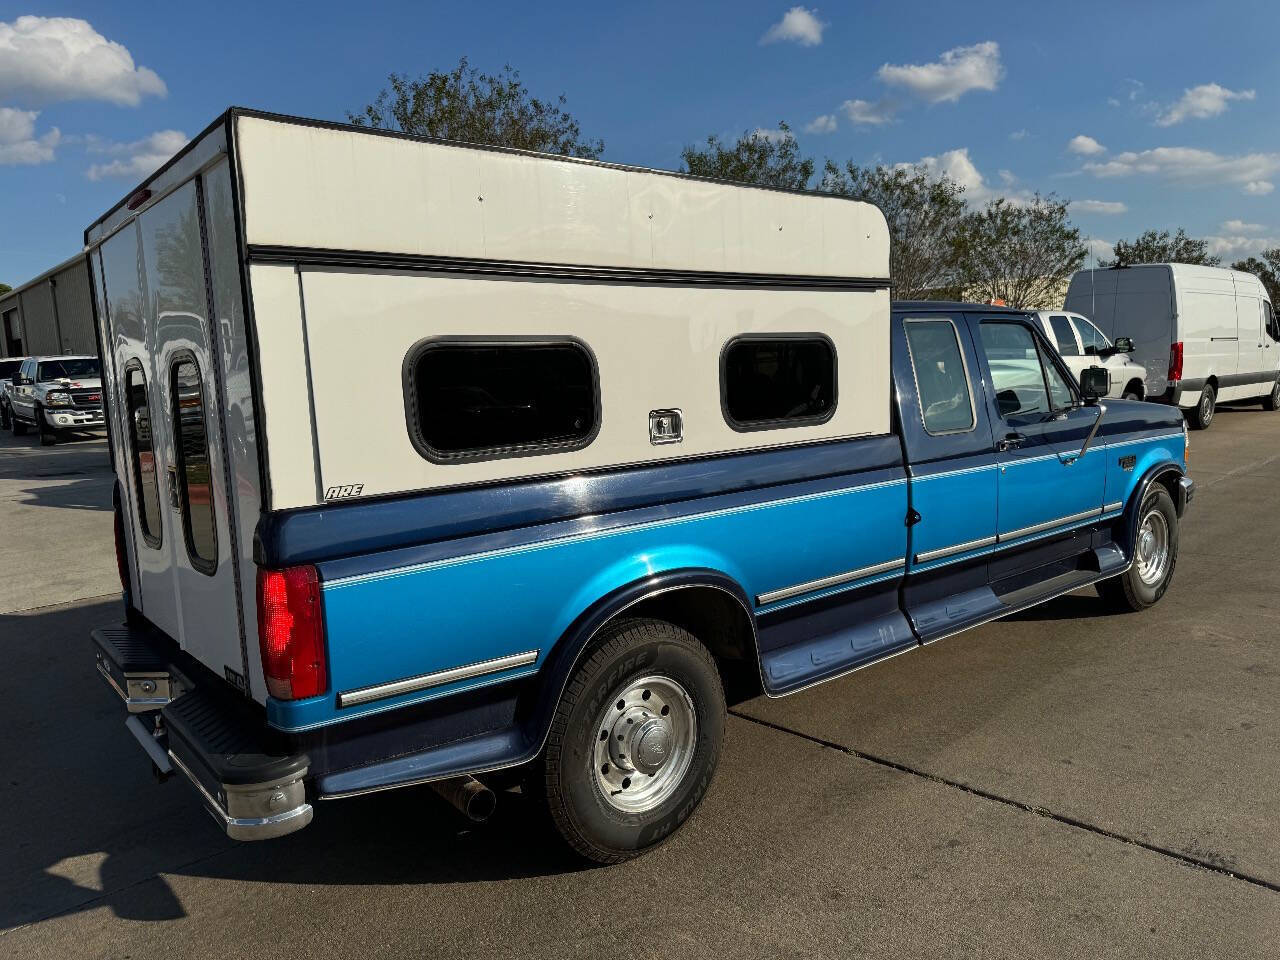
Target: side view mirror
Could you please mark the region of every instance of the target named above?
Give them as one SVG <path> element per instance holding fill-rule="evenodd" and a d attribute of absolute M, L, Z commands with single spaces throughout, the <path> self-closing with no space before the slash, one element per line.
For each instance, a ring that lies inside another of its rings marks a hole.
<path fill-rule="evenodd" d="M 1081 391 L 1087 403 L 1094 403 L 1107 394 L 1110 384 L 1108 371 L 1104 368 L 1095 366 L 1084 369 L 1079 376 L 1079 383 Z"/>
<path fill-rule="evenodd" d="M 1132 339 L 1128 337 L 1118 337 L 1113 341 L 1113 346 L 1116 353 L 1131 353 L 1134 349 L 1134 345 Z"/>

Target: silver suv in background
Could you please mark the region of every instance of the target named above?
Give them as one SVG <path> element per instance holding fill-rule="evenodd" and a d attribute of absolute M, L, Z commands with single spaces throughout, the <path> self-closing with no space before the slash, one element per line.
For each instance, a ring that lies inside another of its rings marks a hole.
<path fill-rule="evenodd" d="M 1146 368 L 1132 358 L 1133 344 L 1131 338 L 1120 336 L 1114 343 L 1087 318 L 1077 313 L 1061 310 L 1038 312 L 1035 317 L 1050 343 L 1056 347 L 1068 367 L 1078 379 L 1082 371 L 1090 367 L 1102 367 L 1108 371 L 1110 385 L 1106 397 L 1139 400 L 1146 400 Z"/>
<path fill-rule="evenodd" d="M 15 435 L 22 435 L 31 427 L 38 431 L 42 444 L 53 444 L 60 432 L 101 428 L 105 426 L 99 360 L 92 356 L 61 356 L 57 357 L 32 357 L 24 360 L 13 378 L 9 396 L 11 429 Z"/>

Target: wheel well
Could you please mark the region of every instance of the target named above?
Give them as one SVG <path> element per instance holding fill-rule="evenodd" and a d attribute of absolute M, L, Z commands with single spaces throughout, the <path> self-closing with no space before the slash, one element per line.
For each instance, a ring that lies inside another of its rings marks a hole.
<path fill-rule="evenodd" d="M 1145 398 L 1145 383 L 1140 379 L 1134 378 L 1126 385 L 1125 390 L 1127 392 L 1129 391 L 1136 392 L 1140 398 Z"/>
<path fill-rule="evenodd" d="M 754 696 L 761 690 L 754 629 L 750 615 L 738 599 L 725 591 L 714 587 L 691 586 L 651 596 L 626 609 L 623 615 L 627 618 L 649 618 L 667 621 L 687 630 L 707 646 L 715 658 L 730 702 Z"/>
<path fill-rule="evenodd" d="M 1215 395 L 1219 392 L 1219 387 L 1217 375 L 1211 375 L 1205 382 L 1213 387 Z"/>

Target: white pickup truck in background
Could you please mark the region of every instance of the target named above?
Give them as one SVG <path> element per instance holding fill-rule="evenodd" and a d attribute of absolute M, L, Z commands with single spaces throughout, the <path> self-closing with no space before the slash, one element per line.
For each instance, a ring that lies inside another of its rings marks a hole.
<path fill-rule="evenodd" d="M 1065 363 L 1077 378 L 1088 367 L 1099 366 L 1107 369 L 1110 384 L 1106 397 L 1140 400 L 1147 399 L 1146 368 L 1132 358 L 1133 341 L 1121 335 L 1114 343 L 1087 318 L 1077 313 L 1060 310 L 1040 312 L 1034 315 L 1050 343 L 1056 346 Z"/>
<path fill-rule="evenodd" d="M 99 360 L 91 356 L 63 356 L 59 357 L 32 357 L 24 360 L 13 378 L 9 396 L 11 429 L 15 435 L 24 435 L 29 428 L 37 429 L 43 445 L 55 444 L 59 432 L 105 428 Z"/>

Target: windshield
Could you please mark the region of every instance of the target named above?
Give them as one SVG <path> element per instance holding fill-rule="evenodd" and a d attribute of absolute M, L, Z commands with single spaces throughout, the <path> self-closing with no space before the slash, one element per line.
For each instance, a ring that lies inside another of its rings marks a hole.
<path fill-rule="evenodd" d="M 66 359 L 42 361 L 39 363 L 36 381 L 41 382 L 63 379 L 73 379 L 98 377 L 100 370 L 98 360 L 94 358 L 66 358 Z"/>

